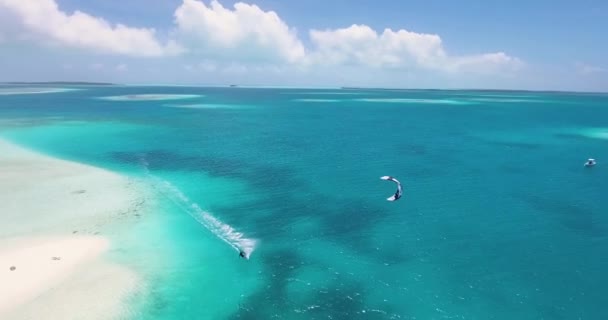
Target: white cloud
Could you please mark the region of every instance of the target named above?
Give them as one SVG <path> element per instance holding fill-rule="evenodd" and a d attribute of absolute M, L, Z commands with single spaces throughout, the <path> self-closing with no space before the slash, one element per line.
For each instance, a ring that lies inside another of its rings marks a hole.
<path fill-rule="evenodd" d="M 218 64 L 210 60 L 205 60 L 196 64 L 187 64 L 182 66 L 186 71 L 193 72 L 213 72 L 217 70 L 218 70 Z"/>
<path fill-rule="evenodd" d="M 185 64 L 187 65 L 183 65 L 182 68 L 187 71 L 190 72 L 194 71 L 195 67 L 194 66 L 190 64 Z"/>
<path fill-rule="evenodd" d="M 240 64 L 236 63 L 232 63 L 224 67 L 220 70 L 222 73 L 240 75 L 246 74 L 249 70 L 249 68 L 245 65 Z"/>
<path fill-rule="evenodd" d="M 296 35 L 295 30 L 291 29 L 274 11 L 264 11 L 257 6 L 239 2 L 235 4 L 233 9 L 226 8 L 216 0 L 211 1 L 209 7 L 203 2 L 195 0 L 184 0 L 182 4 L 175 12 L 176 33 L 182 42 L 194 53 L 221 58 L 260 61 L 274 61 L 295 63 L 305 57 L 305 50 L 303 45 Z"/>
<path fill-rule="evenodd" d="M 519 58 L 510 56 L 501 51 L 496 53 L 490 53 L 465 56 L 460 56 L 448 57 L 445 64 L 446 70 L 454 72 L 469 72 L 485 74 L 492 74 L 506 72 L 516 71 L 525 65 Z"/>
<path fill-rule="evenodd" d="M 204 61 L 198 64 L 199 69 L 200 69 L 207 72 L 212 72 L 216 70 L 217 69 L 217 65 L 214 62 L 210 61 Z"/>
<path fill-rule="evenodd" d="M 380 35 L 366 25 L 353 25 L 347 28 L 320 31 L 311 29 L 310 34 L 311 41 L 316 47 L 313 56 L 316 62 L 322 62 L 330 64 L 360 64 L 374 66 L 394 66 L 424 64 L 426 59 L 441 57 L 445 55 L 441 47 L 441 41 L 438 36 L 413 33 L 402 30 L 397 32 L 387 29 Z"/>
<path fill-rule="evenodd" d="M 578 73 L 584 75 L 588 75 L 600 73 L 608 72 L 608 69 L 600 67 L 590 65 L 585 63 L 579 62 L 575 63 L 576 68 Z"/>
<path fill-rule="evenodd" d="M 115 70 L 119 72 L 124 72 L 128 70 L 128 66 L 125 64 L 124 63 L 116 65 Z"/>
<path fill-rule="evenodd" d="M 175 53 L 181 49 L 173 42 L 163 45 L 156 38 L 154 29 L 128 27 L 122 24 L 113 25 L 101 18 L 95 17 L 83 12 L 78 11 L 68 14 L 60 10 L 55 0 L 0 0 L 0 11 L 5 11 L 15 16 L 22 23 L 21 27 L 25 28 L 27 32 L 44 37 L 57 43 L 73 47 L 89 49 L 103 52 L 137 56 L 160 56 Z"/>
<path fill-rule="evenodd" d="M 90 69 L 98 71 L 104 69 L 104 64 L 100 63 L 92 63 L 94 64 L 90 64 L 89 67 Z"/>
<path fill-rule="evenodd" d="M 360 65 L 388 68 L 417 68 L 451 72 L 496 72 L 500 70 L 518 68 L 522 62 L 501 52 L 466 56 L 449 56 L 443 47 L 441 38 L 437 35 L 411 32 L 403 29 L 396 31 L 387 28 L 380 34 L 368 26 L 364 25 L 353 25 L 347 28 L 328 30 L 310 30 L 310 37 L 315 48 L 310 57 L 310 63 L 333 64 Z"/>

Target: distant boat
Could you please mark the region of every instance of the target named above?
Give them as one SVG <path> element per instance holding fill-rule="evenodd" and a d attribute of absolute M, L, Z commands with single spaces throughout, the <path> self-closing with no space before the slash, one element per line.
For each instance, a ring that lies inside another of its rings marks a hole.
<path fill-rule="evenodd" d="M 235 84 L 231 84 L 230 87 L 237 87 L 237 85 Z"/>
<path fill-rule="evenodd" d="M 104 86 L 102 85 L 109 86 L 113 86 L 118 84 L 113 83 L 101 82 L 94 82 L 72 81 L 49 81 L 47 82 L 0 82 L 0 84 L 13 85 L 79 85 Z"/>

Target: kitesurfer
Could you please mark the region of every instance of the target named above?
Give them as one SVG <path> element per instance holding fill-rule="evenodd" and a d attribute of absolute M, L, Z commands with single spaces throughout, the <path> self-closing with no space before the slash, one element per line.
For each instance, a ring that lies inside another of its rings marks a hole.
<path fill-rule="evenodd" d="M 585 164 L 586 167 L 590 167 L 595 165 L 596 163 L 595 159 L 590 158 L 590 160 L 589 158 Z"/>

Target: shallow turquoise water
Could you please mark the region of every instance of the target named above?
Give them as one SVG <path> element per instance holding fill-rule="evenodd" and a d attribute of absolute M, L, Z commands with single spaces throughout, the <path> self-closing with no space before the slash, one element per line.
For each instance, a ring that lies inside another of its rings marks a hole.
<path fill-rule="evenodd" d="M 151 284 L 148 296 L 133 299 L 135 319 L 603 319 L 608 317 L 605 307 L 608 263 L 608 171 L 603 163 L 608 157 L 608 94 L 464 91 L 411 91 L 157 87 L 94 87 L 75 91 L 0 96 L 0 137 L 64 158 L 100 166 L 141 179 L 158 191 L 160 209 L 135 227 L 130 234 L 137 245 L 128 252 L 142 252 L 134 256 L 116 256 L 143 273 Z M 98 98 L 138 94 L 186 95 L 188 99 L 141 101 L 112 101 Z M 378 178 L 390 174 L 404 182 L 405 198 L 395 203 L 385 201 L 395 186 Z M 249 261 L 243 261 L 231 246 L 249 239 L 258 241 Z M 581 165 L 589 156 L 598 159 L 597 167 L 586 169 Z M 217 226 L 231 226 L 234 230 L 219 230 Z"/>

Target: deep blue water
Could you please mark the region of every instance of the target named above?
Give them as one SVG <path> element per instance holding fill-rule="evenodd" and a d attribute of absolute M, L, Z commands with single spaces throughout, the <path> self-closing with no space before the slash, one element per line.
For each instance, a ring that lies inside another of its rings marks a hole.
<path fill-rule="evenodd" d="M 138 244 L 129 250 L 154 252 L 160 259 L 127 262 L 150 281 L 149 294 L 133 301 L 135 319 L 607 319 L 608 246 L 608 94 L 590 94 L 482 91 L 210 88 L 117 86 L 113 87 L 84 87 L 74 91 L 40 94 L 0 95 L 0 137 L 58 157 L 87 163 L 140 178 L 159 192 L 160 209 L 131 231 Z M 136 94 L 170 94 L 199 95 L 151 101 L 125 101 L 103 98 Z M 405 196 L 397 202 L 386 201 L 396 187 L 378 177 L 392 174 L 404 183 Z M 249 261 L 242 260 L 231 246 L 247 244 L 250 239 L 257 242 Z M 583 168 L 583 162 L 590 157 L 598 159 L 596 168 Z"/>

